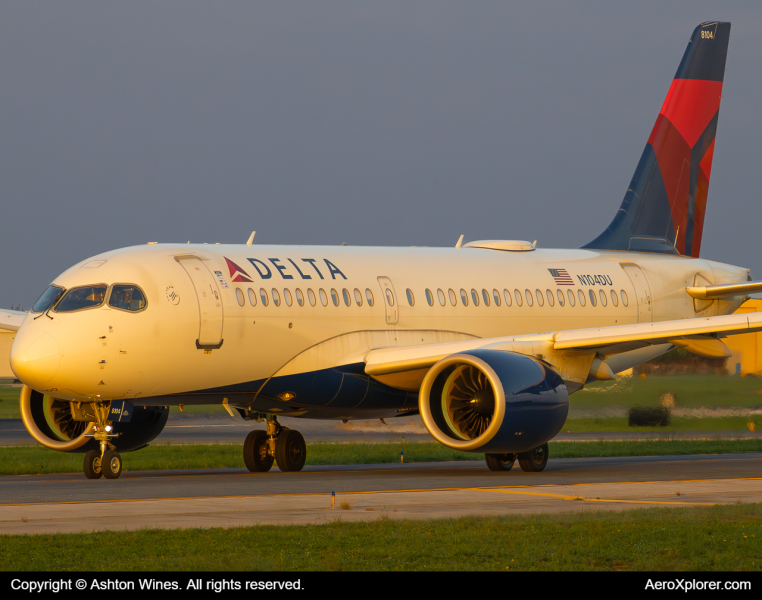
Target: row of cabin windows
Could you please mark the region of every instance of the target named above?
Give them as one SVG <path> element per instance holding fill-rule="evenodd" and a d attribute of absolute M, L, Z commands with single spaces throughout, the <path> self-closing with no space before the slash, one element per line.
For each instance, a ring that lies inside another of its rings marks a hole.
<path fill-rule="evenodd" d="M 280 291 L 272 287 L 270 294 L 263 288 L 259 289 L 259 300 L 263 306 L 268 306 L 271 298 L 274 306 L 280 306 L 282 301 Z M 305 295 L 299 287 L 293 293 L 287 288 L 283 288 L 283 301 L 289 307 L 293 305 L 295 299 L 298 306 L 305 306 Z M 320 288 L 317 294 L 309 287 L 306 292 L 306 300 L 312 307 L 316 306 L 318 296 L 323 307 L 328 305 L 328 295 L 324 289 Z M 246 295 L 251 306 L 256 306 L 258 301 L 257 294 L 252 288 L 248 288 Z M 339 306 L 341 301 L 339 292 L 332 288 L 329 295 L 334 306 Z M 242 289 L 237 287 L 235 291 L 237 300 L 240 306 L 245 306 L 246 298 Z M 354 299 L 357 306 L 362 306 L 364 301 L 362 293 L 359 289 L 354 289 Z M 351 306 L 352 298 L 349 290 L 343 289 L 341 295 L 346 306 Z M 365 289 L 365 300 L 369 306 L 374 306 L 374 297 L 371 289 Z"/>
<path fill-rule="evenodd" d="M 527 288 L 523 293 L 518 289 L 510 290 L 504 289 L 502 294 L 496 289 L 492 289 L 492 295 L 485 289 L 481 289 L 481 297 L 476 289 L 470 289 L 470 299 L 466 289 L 460 289 L 460 300 L 462 305 L 468 306 L 470 302 L 477 307 L 482 301 L 486 307 L 493 303 L 499 307 L 504 300 L 506 306 L 512 306 L 514 299 L 517 306 L 522 306 L 524 302 L 531 307 L 536 302 L 541 307 L 546 303 L 553 307 L 557 301 L 562 308 L 567 303 L 573 307 L 578 301 L 581 306 L 585 306 L 588 298 L 593 307 L 599 303 L 605 307 L 608 303 L 606 290 L 588 290 L 576 289 L 576 299 L 574 290 L 567 289 L 565 295 L 563 290 L 557 289 L 555 296 L 549 288 L 544 291 L 536 289 L 534 294 Z M 292 306 L 295 297 L 298 306 L 305 306 L 305 295 L 299 287 L 293 293 L 286 287 L 283 291 L 283 300 L 288 307 Z M 259 297 L 263 306 L 268 306 L 271 298 L 274 306 L 281 306 L 281 295 L 278 289 L 272 288 L 269 295 L 265 288 L 260 288 Z M 334 306 L 339 306 L 342 300 L 347 307 L 352 304 L 352 294 L 345 287 L 340 293 L 335 289 L 330 289 L 330 298 Z M 456 307 L 459 297 L 453 289 L 449 289 L 446 295 L 442 289 L 436 289 L 436 298 L 441 306 L 445 306 L 448 298 L 451 305 Z M 318 289 L 317 297 L 311 288 L 307 288 L 306 299 L 312 307 L 316 306 L 318 296 L 323 307 L 328 305 L 328 295 L 322 288 Z M 628 307 L 628 295 L 623 289 L 618 293 L 614 290 L 610 290 L 609 294 L 612 305 L 616 307 L 621 300 L 623 306 Z M 247 289 L 248 302 L 253 306 L 257 305 L 257 293 L 251 288 Z M 246 299 L 242 289 L 237 287 L 235 291 L 239 306 L 245 306 Z M 355 303 L 359 306 L 363 305 L 363 294 L 356 287 L 353 294 Z M 374 297 L 372 291 L 366 287 L 365 296 L 368 306 L 374 306 Z M 429 306 L 434 306 L 434 295 L 428 287 L 425 291 L 426 300 Z M 406 295 L 409 306 L 415 306 L 414 292 L 408 287 Z M 385 299 L 390 306 L 394 306 L 394 296 L 388 288 Z"/>
<path fill-rule="evenodd" d="M 574 291 L 569 289 L 565 296 L 563 290 L 557 289 L 555 296 L 550 289 L 542 290 L 536 289 L 534 294 L 527 288 L 523 293 L 518 289 L 514 289 L 513 294 L 507 289 L 503 289 L 502 298 L 507 306 L 511 306 L 515 298 L 516 306 L 522 306 L 525 300 L 528 306 L 533 306 L 535 301 L 540 306 L 544 306 L 545 302 L 550 306 L 555 306 L 556 300 L 560 306 L 565 306 L 567 300 L 571 307 L 578 301 L 581 307 L 586 305 L 586 295 L 584 290 L 577 288 L 576 301 Z M 475 289 L 470 289 L 470 294 L 464 289 L 460 289 L 460 301 L 464 306 L 468 306 L 470 300 L 476 307 L 482 302 L 488 307 L 492 301 L 497 306 L 501 305 L 501 293 L 496 289 L 492 289 L 492 295 L 485 289 L 481 289 L 481 299 L 479 292 Z M 587 291 L 592 306 L 597 306 L 598 302 L 603 306 L 607 306 L 608 302 L 606 291 L 601 288 L 597 293 L 592 289 Z M 448 296 L 451 306 L 457 306 L 457 295 L 453 289 L 449 289 L 446 296 L 442 289 L 437 289 L 436 296 L 440 305 L 445 306 Z M 623 289 L 618 293 L 614 290 L 610 290 L 611 302 L 615 307 L 619 305 L 619 297 L 624 307 L 628 306 L 628 298 L 626 293 Z M 426 300 L 429 306 L 434 306 L 434 296 L 430 289 L 425 289 Z M 414 307 L 415 299 L 412 291 L 408 288 L 406 292 L 409 305 Z"/>

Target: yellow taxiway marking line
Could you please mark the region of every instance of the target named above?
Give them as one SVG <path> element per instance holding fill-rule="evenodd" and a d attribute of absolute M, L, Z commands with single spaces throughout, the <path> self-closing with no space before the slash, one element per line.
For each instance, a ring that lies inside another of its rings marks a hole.
<path fill-rule="evenodd" d="M 613 499 L 589 498 L 578 496 L 569 496 L 565 495 L 544 493 L 509 490 L 492 489 L 483 491 L 512 494 L 538 496 L 546 496 L 565 500 L 578 501 L 625 503 L 650 504 L 671 505 L 706 506 L 712 506 L 719 503 L 672 502 L 643 500 L 629 500 Z"/>
<path fill-rule="evenodd" d="M 529 489 L 549 487 L 568 487 L 590 485 L 617 485 L 677 483 L 752 481 L 762 480 L 762 476 L 753 478 L 741 478 L 719 479 L 624 482 L 579 483 L 567 484 L 545 484 L 530 486 L 459 487 L 443 488 L 423 488 L 380 490 L 348 491 L 340 491 L 340 495 L 357 495 L 403 493 L 470 491 L 497 492 L 549 496 L 567 499 L 577 499 L 582 497 L 537 492 L 521 491 Z M 148 498 L 129 498 L 40 502 L 2 503 L 0 507 L 13 506 L 48 505 L 83 504 L 180 500 L 199 500 L 236 499 L 266 497 L 328 496 L 329 492 L 299 492 L 293 493 L 254 494 L 207 496 L 158 497 Z M 658 503 L 660 502 L 614 500 L 601 500 L 584 498 L 589 501 Z M 668 504 L 687 504 L 685 503 L 664 503 Z"/>

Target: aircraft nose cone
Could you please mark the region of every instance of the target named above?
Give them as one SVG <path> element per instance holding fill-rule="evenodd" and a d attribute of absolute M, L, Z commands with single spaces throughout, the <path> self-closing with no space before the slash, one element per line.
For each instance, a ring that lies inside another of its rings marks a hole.
<path fill-rule="evenodd" d="M 60 352 L 58 344 L 50 333 L 44 333 L 31 339 L 19 332 L 14 340 L 10 354 L 10 362 L 12 370 L 21 381 L 33 388 L 42 388 L 57 374 L 60 363 Z"/>

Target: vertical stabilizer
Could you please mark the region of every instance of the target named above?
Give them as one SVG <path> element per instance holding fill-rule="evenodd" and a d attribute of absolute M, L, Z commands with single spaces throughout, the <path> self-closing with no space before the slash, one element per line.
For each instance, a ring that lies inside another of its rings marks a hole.
<path fill-rule="evenodd" d="M 663 104 L 620 209 L 607 229 L 583 248 L 666 253 L 699 257 L 722 88 L 730 31 L 730 22 L 707 22 L 696 27 Z"/>

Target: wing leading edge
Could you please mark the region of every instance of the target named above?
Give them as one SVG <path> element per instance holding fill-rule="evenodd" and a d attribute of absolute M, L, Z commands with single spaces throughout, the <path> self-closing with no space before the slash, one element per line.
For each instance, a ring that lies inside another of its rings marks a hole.
<path fill-rule="evenodd" d="M 419 386 L 429 368 L 447 356 L 461 352 L 478 349 L 491 349 L 535 356 L 547 361 L 556 368 L 565 380 L 582 385 L 591 379 L 612 377 L 611 369 L 600 366 L 608 357 L 653 345 L 672 344 L 705 356 L 729 356 L 727 349 L 720 339 L 729 335 L 762 331 L 762 312 L 712 317 L 574 330 L 406 347 L 376 349 L 367 353 L 365 372 L 376 379 L 394 387 L 414 390 Z"/>
<path fill-rule="evenodd" d="M 12 310 L 0 309 L 0 330 L 13 331 L 17 331 L 26 317 L 27 313 L 25 312 Z"/>

